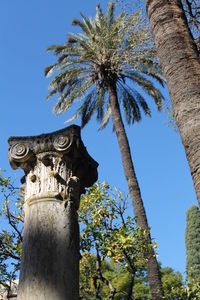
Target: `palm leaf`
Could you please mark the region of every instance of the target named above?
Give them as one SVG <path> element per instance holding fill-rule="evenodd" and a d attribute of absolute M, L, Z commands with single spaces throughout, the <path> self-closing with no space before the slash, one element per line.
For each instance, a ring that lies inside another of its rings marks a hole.
<path fill-rule="evenodd" d="M 94 90 L 92 90 L 86 97 L 82 106 L 81 113 L 81 126 L 82 128 L 88 123 L 92 116 L 95 109 L 96 103 L 96 91 Z"/>
<path fill-rule="evenodd" d="M 80 14 L 83 19 L 83 21 L 85 25 L 87 28 L 87 33 L 85 30 L 84 32 L 88 34 L 86 35 L 90 35 L 95 33 L 94 28 L 94 22 L 93 20 L 88 18 L 81 13 L 82 14 Z"/>
<path fill-rule="evenodd" d="M 116 5 L 114 4 L 112 0 L 111 0 L 108 5 L 107 10 L 105 15 L 105 19 L 107 24 L 107 28 L 110 30 L 113 23 L 115 19 L 114 18 L 114 13 Z"/>
<path fill-rule="evenodd" d="M 105 128 L 109 122 L 111 115 L 111 109 L 109 104 L 108 102 L 106 110 L 102 119 L 101 125 L 99 129 L 101 130 Z"/>
<path fill-rule="evenodd" d="M 142 75 L 137 73 L 138 72 L 130 73 L 125 75 L 134 82 L 138 84 L 147 94 L 153 98 L 157 106 L 158 110 L 161 110 L 162 104 L 162 100 L 163 102 L 164 98 L 161 92 L 156 88 L 152 82 L 148 80 L 143 76 Z"/>
<path fill-rule="evenodd" d="M 135 93 L 137 100 L 139 104 L 143 110 L 143 111 L 145 114 L 146 115 L 151 116 L 151 111 L 147 103 L 142 95 L 136 91 L 135 92 Z"/>
<path fill-rule="evenodd" d="M 66 121 L 64 122 L 66 123 L 71 122 L 78 118 L 81 114 L 85 114 L 91 101 L 95 98 L 95 94 L 96 92 L 94 88 L 85 98 L 83 103 L 72 117 Z"/>
<path fill-rule="evenodd" d="M 75 78 L 70 79 L 68 85 L 64 85 L 64 92 L 63 90 L 60 94 L 60 96 L 56 104 L 53 109 L 53 112 L 57 114 L 60 114 L 64 112 L 65 110 L 70 108 L 75 99 L 74 95 L 76 94 L 74 93 L 79 93 L 79 88 L 84 84 L 85 80 L 86 79 L 82 79 L 74 77 Z"/>
<path fill-rule="evenodd" d="M 53 52 L 57 55 L 63 52 L 64 50 L 65 52 L 65 47 L 67 46 L 64 45 L 52 45 L 51 47 L 50 45 L 47 49 L 47 52 L 51 51 L 55 51 Z"/>
<path fill-rule="evenodd" d="M 134 121 L 139 122 L 141 118 L 140 110 L 137 102 L 137 98 L 135 96 L 133 92 L 128 86 L 122 84 L 121 83 L 119 87 L 122 97 L 121 95 L 124 110 L 127 123 L 130 125 L 130 124 L 136 122 Z"/>
<path fill-rule="evenodd" d="M 99 89 L 97 93 L 96 106 L 97 116 L 97 120 L 100 121 L 103 119 L 104 112 L 104 108 L 105 98 L 106 91 L 104 87 L 103 87 Z"/>
<path fill-rule="evenodd" d="M 148 70 L 147 71 L 143 71 L 143 73 L 153 78 L 154 79 L 163 87 L 165 86 L 165 80 L 163 76 L 158 73 L 153 72 L 155 71 Z"/>
<path fill-rule="evenodd" d="M 83 21 L 82 23 L 78 18 L 77 20 L 76 18 L 72 20 L 72 25 L 77 26 L 79 26 L 85 33 L 89 34 L 91 32 L 89 31 L 88 30 L 88 26 L 85 25 L 87 24 Z M 83 19 L 84 21 L 85 16 Z"/>
<path fill-rule="evenodd" d="M 56 91 L 58 90 L 54 89 L 46 96 L 46 100 L 49 100 L 50 98 L 51 97 L 58 92 Z"/>
<path fill-rule="evenodd" d="M 51 76 L 54 70 L 57 65 L 57 63 L 53 64 L 45 68 L 44 73 L 46 77 L 47 77 Z"/>

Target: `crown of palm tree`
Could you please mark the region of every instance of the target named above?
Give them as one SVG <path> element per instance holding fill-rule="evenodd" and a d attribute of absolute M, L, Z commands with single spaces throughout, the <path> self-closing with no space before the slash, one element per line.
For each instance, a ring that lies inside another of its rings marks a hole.
<path fill-rule="evenodd" d="M 77 111 L 69 121 L 76 119 L 81 114 L 82 128 L 88 121 L 95 112 L 98 120 L 101 121 L 101 129 L 107 124 L 111 116 L 111 112 L 107 90 L 108 84 L 115 84 L 119 101 L 123 107 L 127 123 L 130 124 L 141 119 L 141 108 L 146 115 L 151 115 L 150 109 L 144 97 L 141 92 L 141 88 L 145 93 L 153 98 L 160 111 L 163 98 L 161 93 L 155 86 L 151 79 L 152 78 L 156 80 L 163 86 L 163 79 L 158 62 L 155 55 L 155 51 L 148 30 L 141 20 L 139 12 L 134 13 L 132 16 L 128 17 L 123 13 L 115 17 L 115 4 L 110 0 L 105 15 L 98 4 L 95 19 L 88 18 L 81 14 L 83 20 L 74 19 L 72 24 L 81 27 L 82 33 L 78 34 L 70 34 L 65 45 L 54 45 L 48 48 L 49 51 L 53 51 L 58 58 L 57 62 L 45 69 L 45 75 L 49 77 L 56 68 L 57 74 L 50 84 L 51 91 L 47 98 L 48 99 L 57 92 L 61 95 L 53 109 L 56 114 L 62 113 L 69 109 L 75 100 L 82 100 L 81 104 Z"/>

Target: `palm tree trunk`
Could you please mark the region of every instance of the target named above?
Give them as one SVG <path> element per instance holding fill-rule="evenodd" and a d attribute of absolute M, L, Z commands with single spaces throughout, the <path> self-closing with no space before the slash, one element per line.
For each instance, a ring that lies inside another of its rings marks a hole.
<path fill-rule="evenodd" d="M 147 13 L 150 20 L 150 24 L 154 37 L 158 55 L 164 72 L 166 77 L 173 108 L 173 112 L 185 150 L 195 188 L 198 201 L 200 205 L 200 60 L 198 52 L 187 23 L 181 0 L 172 0 L 168 1 L 164 0 L 146 0 Z"/>
<path fill-rule="evenodd" d="M 137 224 L 148 232 L 149 228 L 147 220 L 146 213 L 144 208 L 140 190 L 139 186 L 132 161 L 130 149 L 127 137 L 121 115 L 117 96 L 116 87 L 116 83 L 111 83 L 108 87 L 110 105 L 111 109 L 113 122 L 117 137 L 122 159 L 125 175 L 127 180 L 132 201 L 134 209 L 134 212 Z M 149 282 L 151 294 L 153 300 L 160 300 L 162 297 L 162 292 L 160 275 L 158 266 L 156 258 L 154 254 L 153 247 L 151 249 L 147 265 L 148 280 Z M 151 237 L 149 233 L 148 238 L 148 242 L 152 243 L 151 242 Z"/>

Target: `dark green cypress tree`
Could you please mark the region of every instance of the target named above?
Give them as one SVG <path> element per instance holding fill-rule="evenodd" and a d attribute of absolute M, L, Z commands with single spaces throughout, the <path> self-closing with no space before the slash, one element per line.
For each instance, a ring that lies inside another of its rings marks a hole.
<path fill-rule="evenodd" d="M 200 278 L 200 211 L 198 207 L 194 205 L 188 209 L 186 216 L 186 229 L 185 233 L 186 255 L 186 270 L 187 280 L 190 281 L 194 279 Z"/>

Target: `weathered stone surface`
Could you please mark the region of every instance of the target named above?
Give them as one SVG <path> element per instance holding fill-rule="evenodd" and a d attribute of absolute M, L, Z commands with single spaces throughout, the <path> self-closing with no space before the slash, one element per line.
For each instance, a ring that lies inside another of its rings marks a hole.
<path fill-rule="evenodd" d="M 79 300 L 79 227 L 77 217 L 77 210 L 79 206 L 80 196 L 84 192 L 85 188 L 91 186 L 97 179 L 97 164 L 89 155 L 81 140 L 79 127 L 74 125 L 61 130 L 48 134 L 29 137 L 11 137 L 9 140 L 9 160 L 11 165 L 14 169 L 21 168 L 26 172 L 21 182 L 26 182 L 24 211 L 25 215 L 23 248 L 20 275 L 18 298 L 20 300 L 56 300 Z"/>
<path fill-rule="evenodd" d="M 60 180 L 53 180 L 53 177 L 58 175 L 65 177 L 62 179 L 66 180 L 68 176 L 61 172 L 66 172 L 66 168 L 74 176 L 78 177 L 80 180 L 80 192 L 83 193 L 85 187 L 91 186 L 97 179 L 97 169 L 98 165 L 96 161 L 94 161 L 88 153 L 80 137 L 80 126 L 72 125 L 61 130 L 46 134 L 36 136 L 18 137 L 10 137 L 8 141 L 9 143 L 9 160 L 13 169 L 21 168 L 24 169 L 25 176 L 22 180 L 27 179 L 27 175 L 33 180 L 33 175 L 36 175 L 36 180 L 37 188 L 41 188 L 40 193 L 46 191 L 45 182 L 39 184 L 42 176 L 38 172 L 48 171 L 51 179 L 55 184 Z M 43 170 L 39 170 L 41 166 L 43 166 Z M 44 180 L 47 180 L 46 175 Z"/>

